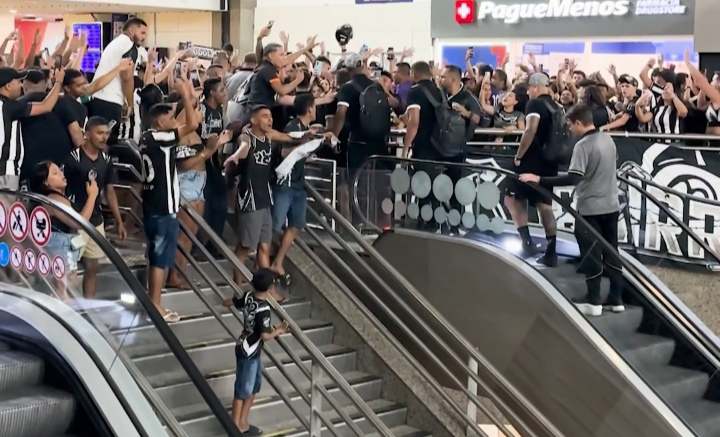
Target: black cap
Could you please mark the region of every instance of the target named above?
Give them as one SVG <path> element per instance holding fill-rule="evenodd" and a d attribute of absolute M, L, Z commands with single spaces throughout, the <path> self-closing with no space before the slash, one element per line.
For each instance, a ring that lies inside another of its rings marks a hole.
<path fill-rule="evenodd" d="M 628 84 L 635 87 L 638 87 L 638 82 L 636 78 L 627 74 L 622 74 L 618 79 L 618 83 L 623 83 Z"/>
<path fill-rule="evenodd" d="M 253 276 L 251 283 L 256 292 L 266 292 L 272 287 L 276 280 L 278 276 L 275 272 L 269 269 L 264 268 L 258 270 Z"/>
<path fill-rule="evenodd" d="M 41 83 L 43 81 L 49 79 L 49 70 L 32 69 L 34 70 L 28 70 L 24 73 L 26 74 L 25 79 L 35 84 Z"/>
<path fill-rule="evenodd" d="M 660 71 L 659 76 L 663 78 L 666 82 L 670 83 L 674 83 L 675 81 L 676 75 L 674 71 L 669 69 L 664 69 Z"/>
<path fill-rule="evenodd" d="M 0 69 L 0 87 L 4 86 L 13 80 L 18 79 L 23 79 L 27 76 L 25 72 L 21 72 L 12 68 L 5 67 Z"/>

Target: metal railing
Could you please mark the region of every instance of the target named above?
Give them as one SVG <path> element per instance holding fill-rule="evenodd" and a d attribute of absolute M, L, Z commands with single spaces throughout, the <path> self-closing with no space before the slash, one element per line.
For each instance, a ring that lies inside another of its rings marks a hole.
<path fill-rule="evenodd" d="M 382 265 L 384 269 L 420 299 L 429 313 L 442 324 L 445 332 L 439 333 L 429 327 L 407 304 L 357 253 L 340 235 L 334 232 L 320 214 L 309 207 L 308 212 L 323 224 L 324 229 L 356 263 L 360 265 L 395 301 L 404 310 L 411 314 L 422 329 L 421 333 L 416 332 L 394 313 L 340 256 L 312 229 L 305 229 L 311 238 L 356 282 L 360 284 L 366 296 L 372 299 L 372 303 L 382 310 L 383 316 L 392 320 L 424 355 L 423 359 L 430 361 L 455 383 L 454 389 L 460 390 L 477 409 L 483 412 L 504 435 L 513 436 L 513 432 L 493 414 L 477 395 L 466 388 L 466 381 L 472 381 L 484 390 L 503 415 L 518 429 L 521 435 L 532 436 L 558 436 L 563 435 L 525 399 L 465 340 L 467 357 L 461 358 L 447 346 L 444 333 L 458 339 L 463 339 L 412 287 L 362 236 L 345 217 L 323 202 L 321 196 L 306 182 L 309 196 L 315 200 L 313 206 L 317 205 L 321 210 L 340 225 L 362 249 L 363 253 Z M 303 242 L 298 242 L 299 246 L 339 287 L 376 326 L 381 333 L 395 346 L 400 354 L 411 363 L 438 396 L 448 405 L 458 421 L 480 435 L 487 435 L 479 427 L 447 393 L 418 360 L 377 318 L 355 295 L 345 283 Z M 463 369 L 465 381 L 460 378 L 426 346 L 420 335 L 432 339 L 451 356 L 453 365 Z M 475 360 L 491 381 L 482 378 L 467 365 L 470 359 Z M 523 414 L 516 414 L 513 408 L 523 408 Z M 514 401 L 514 407 L 510 407 L 507 401 L 508 397 Z"/>
<path fill-rule="evenodd" d="M 150 299 L 145 288 L 143 287 L 117 251 L 90 223 L 71 207 L 59 203 L 42 195 L 24 192 L 16 192 L 0 188 L 0 193 L 6 196 L 19 198 L 46 206 L 65 215 L 99 247 L 118 271 L 170 350 L 196 387 L 213 414 L 217 419 L 228 436 L 240 437 L 240 433 L 196 366 L 182 346 L 157 309 Z M 145 377 L 123 350 L 119 349 L 116 353 L 138 384 L 140 389 L 169 429 L 175 436 L 189 437 L 177 420 L 157 394 Z M 100 332 L 109 341 L 109 332 Z M 93 322 L 96 328 L 103 326 L 100 322 Z M 47 283 L 49 290 L 55 290 L 51 283 Z M 22 278 L 28 287 L 30 282 L 27 278 Z"/>
<path fill-rule="evenodd" d="M 544 196 L 563 206 L 566 212 L 572 216 L 577 223 L 582 223 L 592 235 L 605 252 L 610 254 L 620 262 L 624 269 L 632 278 L 644 298 L 651 302 L 655 302 L 662 315 L 694 344 L 702 354 L 716 369 L 720 369 L 720 347 L 716 339 L 695 323 L 694 319 L 685 315 L 684 310 L 678 307 L 663 292 L 645 272 L 627 261 L 592 227 L 586 223 L 582 216 L 551 191 L 535 184 L 524 184 Z M 356 188 L 362 172 L 375 160 L 389 161 L 399 165 L 417 165 L 425 168 L 429 166 L 452 167 L 460 167 L 469 172 L 494 172 L 519 182 L 518 176 L 513 172 L 495 167 L 470 164 L 373 156 L 368 159 L 358 172 L 355 179 Z M 416 289 L 406 281 L 400 281 L 401 287 L 395 288 L 405 292 L 399 298 L 405 300 L 412 299 L 426 314 L 429 320 L 435 321 L 442 329 L 446 329 L 448 335 L 443 338 L 461 339 L 460 346 L 463 354 L 472 353 L 471 344 L 454 330 L 450 324 L 439 315 Z M 619 179 L 645 195 L 675 222 L 682 223 L 666 206 L 641 187 L 621 175 Z M 379 233 L 384 232 L 366 217 L 360 207 L 356 189 L 354 195 L 354 208 L 363 220 L 365 225 Z M 690 229 L 682 224 L 683 229 L 715 258 L 720 261 L 707 244 Z M 390 266 L 386 266 L 383 262 L 383 267 L 389 270 L 394 277 L 402 277 Z M 418 317 L 418 323 L 425 324 L 423 320 Z M 362 249 L 366 250 L 369 245 L 365 244 Z"/>
<path fill-rule="evenodd" d="M 366 419 L 379 434 L 385 437 L 392 437 L 392 432 L 339 372 L 313 343 L 279 303 L 271 297 L 268 302 L 272 309 L 280 319 L 288 323 L 289 332 L 308 354 L 311 362 L 310 369 L 305 365 L 302 358 L 289 345 L 282 337 L 275 339 L 292 362 L 310 382 L 310 393 L 308 397 L 300 383 L 288 373 L 280 358 L 268 348 L 264 348 L 264 352 L 279 372 L 290 384 L 296 394 L 308 405 L 310 413 L 309 419 L 297 409 L 278 381 L 263 368 L 263 376 L 312 437 L 320 437 L 323 427 L 334 436 L 339 437 L 336 426 L 322 408 L 325 401 L 356 436 L 366 435 L 356 422 L 329 392 L 322 381 L 325 373 L 337 387 L 357 408 L 362 418 Z M 182 209 L 208 238 L 226 260 L 249 282 L 253 274 L 238 259 L 235 254 L 194 209 L 183 206 Z M 198 248 L 212 268 L 235 294 L 242 294 L 242 290 L 234 281 L 230 274 L 223 268 L 206 247 L 184 222 L 180 221 L 181 230 L 188 238 L 194 247 Z M 176 264 L 177 270 L 227 334 L 232 338 L 237 335 L 192 280 L 183 267 Z M 215 282 L 192 254 L 179 244 L 178 249 L 187 260 L 206 286 L 222 301 L 225 297 Z M 115 185 L 117 189 L 128 191 L 138 203 L 142 202 L 139 195 L 131 186 Z M 242 315 L 232 306 L 231 311 L 236 321 L 242 323 Z M 133 214 L 134 219 L 139 220 L 138 216 Z"/>

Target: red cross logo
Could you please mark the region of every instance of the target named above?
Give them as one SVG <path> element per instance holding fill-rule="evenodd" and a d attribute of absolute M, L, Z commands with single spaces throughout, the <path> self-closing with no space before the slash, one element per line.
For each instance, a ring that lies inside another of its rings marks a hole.
<path fill-rule="evenodd" d="M 476 19 L 475 2 L 474 0 L 456 0 L 455 5 L 455 18 L 458 24 L 465 25 L 474 23 Z"/>

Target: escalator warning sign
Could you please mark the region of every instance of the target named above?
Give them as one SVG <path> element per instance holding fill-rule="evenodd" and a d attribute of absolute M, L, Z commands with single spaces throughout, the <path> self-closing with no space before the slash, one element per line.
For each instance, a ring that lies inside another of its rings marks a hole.
<path fill-rule="evenodd" d="M 37 271 L 43 276 L 47 276 L 50 270 L 50 261 L 49 256 L 43 252 L 39 254 L 37 262 Z"/>
<path fill-rule="evenodd" d="M 10 207 L 10 217 L 9 222 L 10 232 L 14 241 L 19 243 L 25 240 L 29 232 L 29 219 L 27 211 L 25 207 L 22 203 L 16 202 Z"/>
<path fill-rule="evenodd" d="M 54 275 L 56 279 L 60 279 L 64 278 L 65 274 L 65 263 L 63 259 L 58 256 L 56 256 L 53 260 L 52 268 L 53 272 L 53 276 Z"/>
<path fill-rule="evenodd" d="M 22 249 L 18 246 L 13 246 L 10 253 L 10 259 L 12 267 L 17 270 L 21 269 L 23 265 L 23 256 Z"/>
<path fill-rule="evenodd" d="M 32 212 L 30 217 L 31 237 L 32 239 L 38 247 L 43 247 L 48 243 L 51 233 L 51 219 L 49 214 L 45 208 L 41 207 L 37 207 Z"/>
<path fill-rule="evenodd" d="M 0 203 L 0 236 L 4 235 L 7 229 L 7 212 L 4 204 Z"/>

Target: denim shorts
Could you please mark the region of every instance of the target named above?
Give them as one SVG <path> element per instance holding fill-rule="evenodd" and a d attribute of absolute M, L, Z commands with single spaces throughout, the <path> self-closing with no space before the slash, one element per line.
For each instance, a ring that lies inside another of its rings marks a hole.
<path fill-rule="evenodd" d="M 273 191 L 273 205 L 272 209 L 273 231 L 280 234 L 287 220 L 288 227 L 302 230 L 306 224 L 307 199 L 307 195 L 304 189 L 276 187 Z"/>
<path fill-rule="evenodd" d="M 184 204 L 199 201 L 204 201 L 204 191 L 207 179 L 207 175 L 206 171 L 188 170 L 189 171 L 178 172 L 178 177 L 181 201 Z"/>
<path fill-rule="evenodd" d="M 56 256 L 65 261 L 66 268 L 68 272 L 78 271 L 78 263 L 81 257 L 81 248 L 74 247 L 72 241 L 80 237 L 78 234 L 58 232 L 59 231 L 53 231 L 48 242 L 44 249 L 52 262 Z"/>
<path fill-rule="evenodd" d="M 177 242 L 179 231 L 179 224 L 175 215 L 155 215 L 145 217 L 144 222 L 144 226 L 147 242 L 147 254 L 150 266 L 165 269 L 171 268 L 174 264 L 175 256 L 177 248 Z"/>
<path fill-rule="evenodd" d="M 262 372 L 263 368 L 261 358 L 259 354 L 253 358 L 247 358 L 241 355 L 239 348 L 242 346 L 236 345 L 236 359 L 237 363 L 236 372 L 236 378 L 234 390 L 234 398 L 237 400 L 245 400 L 256 394 L 260 391 L 262 383 Z"/>

